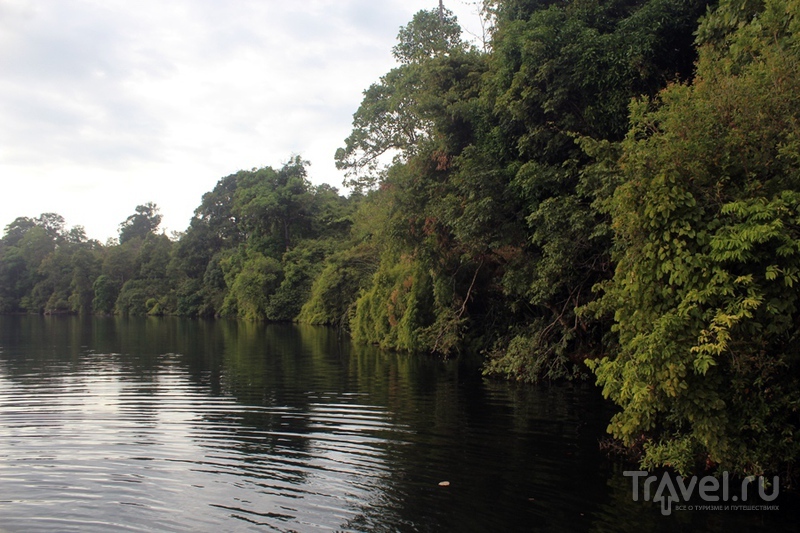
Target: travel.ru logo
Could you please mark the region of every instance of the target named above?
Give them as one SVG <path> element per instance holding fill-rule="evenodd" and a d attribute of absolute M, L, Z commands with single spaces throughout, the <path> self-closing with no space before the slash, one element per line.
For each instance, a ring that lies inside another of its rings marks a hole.
<path fill-rule="evenodd" d="M 710 476 L 684 478 L 677 475 L 674 480 L 668 473 L 662 474 L 661 479 L 654 475 L 649 476 L 647 471 L 624 471 L 623 476 L 632 477 L 633 501 L 639 501 L 640 487 L 643 488 L 644 501 L 653 501 L 661 504 L 662 515 L 670 515 L 675 504 L 675 510 L 778 510 L 778 505 L 753 505 L 747 504 L 749 496 L 755 496 L 756 490 L 751 484 L 757 480 L 757 493 L 762 501 L 770 502 L 778 498 L 779 486 L 779 478 L 774 476 L 771 486 L 772 493 L 768 494 L 766 482 L 762 476 L 751 476 L 742 480 L 739 494 L 732 494 L 731 489 L 739 488 L 738 483 L 731 486 L 728 472 L 723 472 L 721 478 Z M 704 503 L 703 505 L 692 505 L 688 503 L 696 493 Z"/>

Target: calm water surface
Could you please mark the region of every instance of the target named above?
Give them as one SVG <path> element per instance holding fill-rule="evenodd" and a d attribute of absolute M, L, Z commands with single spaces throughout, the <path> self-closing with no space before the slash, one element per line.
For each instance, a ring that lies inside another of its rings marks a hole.
<path fill-rule="evenodd" d="M 0 531 L 18 532 L 37 531 L 438 531 L 672 531 L 677 527 L 711 531 L 753 530 L 780 531 L 797 523 L 796 500 L 782 495 L 780 513 L 676 513 L 664 518 L 652 502 L 632 502 L 630 480 L 597 449 L 612 410 L 589 385 L 525 387 L 483 380 L 474 363 L 383 353 L 369 347 L 353 346 L 330 329 L 217 321 L 56 317 L 0 317 Z"/>

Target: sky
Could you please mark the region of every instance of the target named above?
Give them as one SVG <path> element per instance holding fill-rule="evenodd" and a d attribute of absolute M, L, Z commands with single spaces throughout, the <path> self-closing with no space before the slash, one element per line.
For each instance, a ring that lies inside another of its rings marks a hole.
<path fill-rule="evenodd" d="M 311 162 L 308 175 L 313 184 L 328 183 L 341 189 L 343 175 L 335 168 L 333 156 L 351 130 L 352 118 L 367 87 L 396 65 L 391 53 L 399 28 L 407 24 L 418 10 L 438 8 L 438 0 L 87 0 L 0 0 L 0 229 L 20 216 L 35 217 L 48 211 L 63 215 L 68 227 L 83 225 L 88 236 L 103 242 L 118 235 L 118 227 L 141 203 L 156 202 L 163 216 L 162 229 L 168 233 L 185 230 L 204 193 L 212 190 L 219 179 L 240 170 L 268 166 L 278 168 L 295 154 Z M 451 0 L 444 4 L 457 15 L 468 39 L 481 32 L 475 1 Z"/>

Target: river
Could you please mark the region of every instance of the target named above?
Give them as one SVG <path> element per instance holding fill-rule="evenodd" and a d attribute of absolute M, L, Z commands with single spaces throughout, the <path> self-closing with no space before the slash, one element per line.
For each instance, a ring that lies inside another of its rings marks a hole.
<path fill-rule="evenodd" d="M 633 501 L 631 479 L 622 475 L 624 467 L 606 458 L 597 447 L 613 409 L 590 383 L 571 383 L 533 387 L 485 380 L 475 361 L 468 358 L 452 361 L 382 352 L 372 347 L 354 346 L 330 328 L 167 318 L 0 317 L 0 532 L 207 531 L 411 531 L 418 532 L 609 531 L 737 530 L 744 523 L 750 530 L 777 531 L 797 523 L 796 498 L 782 493 L 779 512 L 675 511 L 665 517 L 656 502 Z"/>

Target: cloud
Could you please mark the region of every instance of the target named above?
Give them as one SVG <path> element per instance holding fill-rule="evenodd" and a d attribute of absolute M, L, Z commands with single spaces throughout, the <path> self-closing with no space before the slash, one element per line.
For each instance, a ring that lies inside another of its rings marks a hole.
<path fill-rule="evenodd" d="M 147 60 L 138 53 L 136 26 L 129 24 L 116 12 L 81 3 L 53 2 L 37 2 L 33 4 L 21 4 L 16 17 L 4 18 L 0 51 L 0 68 L 5 74 L 0 84 L 0 108 L 5 119 L 0 131 L 3 162 L 36 167 L 42 163 L 68 165 L 72 163 L 108 165 L 117 165 L 129 159 L 150 159 L 158 157 L 159 144 L 151 142 L 163 128 L 162 120 L 137 99 L 131 87 L 136 76 L 167 76 L 168 62 Z"/>
<path fill-rule="evenodd" d="M 0 182 L 0 225 L 4 226 L 18 216 L 35 216 L 47 210 L 63 214 L 69 224 L 83 224 L 90 236 L 103 239 L 116 234 L 117 224 L 131 214 L 137 204 L 153 201 L 161 206 L 165 225 L 174 230 L 184 229 L 200 199 L 220 178 L 243 168 L 278 166 L 295 152 L 312 161 L 311 180 L 339 185 L 342 177 L 333 164 L 333 154 L 349 132 L 351 118 L 360 103 L 362 91 L 393 66 L 391 51 L 398 30 L 418 9 L 436 7 L 428 0 L 306 0 L 298 3 L 275 0 L 140 0 L 3 0 L 0 4 Z"/>

